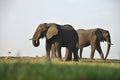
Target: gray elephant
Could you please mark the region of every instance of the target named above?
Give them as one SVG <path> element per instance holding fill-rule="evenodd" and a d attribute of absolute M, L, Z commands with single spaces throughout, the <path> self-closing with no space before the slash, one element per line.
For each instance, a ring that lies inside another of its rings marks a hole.
<path fill-rule="evenodd" d="M 74 28 L 70 25 L 66 24 L 67 25 L 61 25 L 54 23 L 42 23 L 44 24 L 40 24 L 36 30 L 33 36 L 32 41 L 33 45 L 36 47 L 40 46 L 39 45 L 39 39 L 43 38 L 44 36 L 46 39 L 46 56 L 49 61 L 50 59 L 50 51 L 53 44 L 54 44 L 54 46 L 56 49 L 56 51 L 60 60 L 62 60 L 61 53 L 61 47 L 67 47 L 69 52 L 66 61 L 68 61 L 72 60 L 72 51 L 74 55 L 74 60 L 77 61 L 78 61 L 78 57 L 76 45 L 78 41 L 78 37 L 77 33 Z"/>
<path fill-rule="evenodd" d="M 91 45 L 91 51 L 90 58 L 93 59 L 95 50 L 97 50 L 99 53 L 101 57 L 101 59 L 105 59 L 106 59 L 109 53 L 111 44 L 113 44 L 111 42 L 111 38 L 108 30 L 106 30 L 99 28 L 95 28 L 97 29 L 90 29 L 86 30 L 82 29 L 78 29 L 77 31 L 79 38 L 79 47 L 78 47 L 80 50 L 80 58 L 82 58 L 82 54 L 83 48 L 88 46 Z M 100 42 L 104 42 L 105 40 L 107 43 L 107 50 L 105 58 L 104 58 L 103 51 L 102 53 Z"/>

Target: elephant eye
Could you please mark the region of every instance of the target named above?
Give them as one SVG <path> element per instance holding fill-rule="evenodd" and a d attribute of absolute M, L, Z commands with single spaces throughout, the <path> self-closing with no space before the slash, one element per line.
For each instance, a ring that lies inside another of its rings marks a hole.
<path fill-rule="evenodd" d="M 47 27 L 43 27 L 42 30 L 42 31 L 46 31 L 47 29 Z"/>

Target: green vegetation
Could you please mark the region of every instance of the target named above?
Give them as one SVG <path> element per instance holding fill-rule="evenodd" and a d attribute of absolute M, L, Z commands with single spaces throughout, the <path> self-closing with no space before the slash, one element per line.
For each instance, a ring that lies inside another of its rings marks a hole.
<path fill-rule="evenodd" d="M 91 60 L 85 59 L 81 60 L 78 62 L 70 61 L 72 62 L 67 62 L 63 61 L 63 62 L 55 60 L 50 62 L 47 62 L 43 59 L 45 58 L 38 58 L 40 57 L 34 58 L 26 58 L 22 57 L 24 58 L 11 58 L 7 59 L 3 58 L 0 58 L 0 80 L 120 80 L 120 60 L 109 60 L 105 61 L 101 60 Z"/>

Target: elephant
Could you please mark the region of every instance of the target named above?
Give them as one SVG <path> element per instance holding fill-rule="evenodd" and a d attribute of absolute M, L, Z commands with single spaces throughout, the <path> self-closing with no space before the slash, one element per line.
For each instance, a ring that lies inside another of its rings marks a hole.
<path fill-rule="evenodd" d="M 33 45 L 36 47 L 38 47 L 40 43 L 39 40 L 40 39 L 45 37 L 46 39 L 46 57 L 49 61 L 50 59 L 50 51 L 52 46 L 54 46 L 56 49 L 56 51 L 58 55 L 59 60 L 62 60 L 61 49 L 61 47 L 67 47 L 69 52 L 66 61 L 71 61 L 72 59 L 72 51 L 74 56 L 74 61 L 78 61 L 78 54 L 76 45 L 77 45 L 78 40 L 78 36 L 76 30 L 72 27 L 73 26 L 68 24 L 62 25 L 54 23 L 42 23 L 40 24 L 39 24 L 31 40 L 32 40 Z"/>
<path fill-rule="evenodd" d="M 90 58 L 93 59 L 95 50 L 97 50 L 101 57 L 101 59 L 104 59 L 102 60 L 106 59 L 109 53 L 111 45 L 112 45 L 111 41 L 111 37 L 109 31 L 101 28 L 96 28 L 94 29 L 87 29 L 89 30 L 82 29 L 78 29 L 77 32 L 79 39 L 79 44 L 78 49 L 80 49 L 80 58 L 82 58 L 82 54 L 83 48 L 88 46 L 91 45 L 91 49 Z M 101 47 L 100 42 L 104 42 L 105 40 L 107 43 L 107 50 L 105 58 L 104 57 Z"/>

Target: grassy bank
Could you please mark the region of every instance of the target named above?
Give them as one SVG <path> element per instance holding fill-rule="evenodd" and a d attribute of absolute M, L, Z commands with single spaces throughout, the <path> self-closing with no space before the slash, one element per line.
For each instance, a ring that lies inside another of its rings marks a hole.
<path fill-rule="evenodd" d="M 79 62 L 75 62 L 71 61 L 72 62 L 68 62 L 62 61 L 64 62 L 57 61 L 47 62 L 43 59 L 37 58 L 39 59 L 33 58 L 15 58 L 7 59 L 7 60 L 3 58 L 4 59 L 0 59 L 0 80 L 81 80 L 79 79 L 84 80 L 104 80 L 102 79 L 106 80 L 110 79 L 111 80 L 119 80 L 120 78 L 120 65 L 119 60 L 117 61 L 106 61 L 96 60 L 92 61 L 88 60 L 80 60 Z"/>

